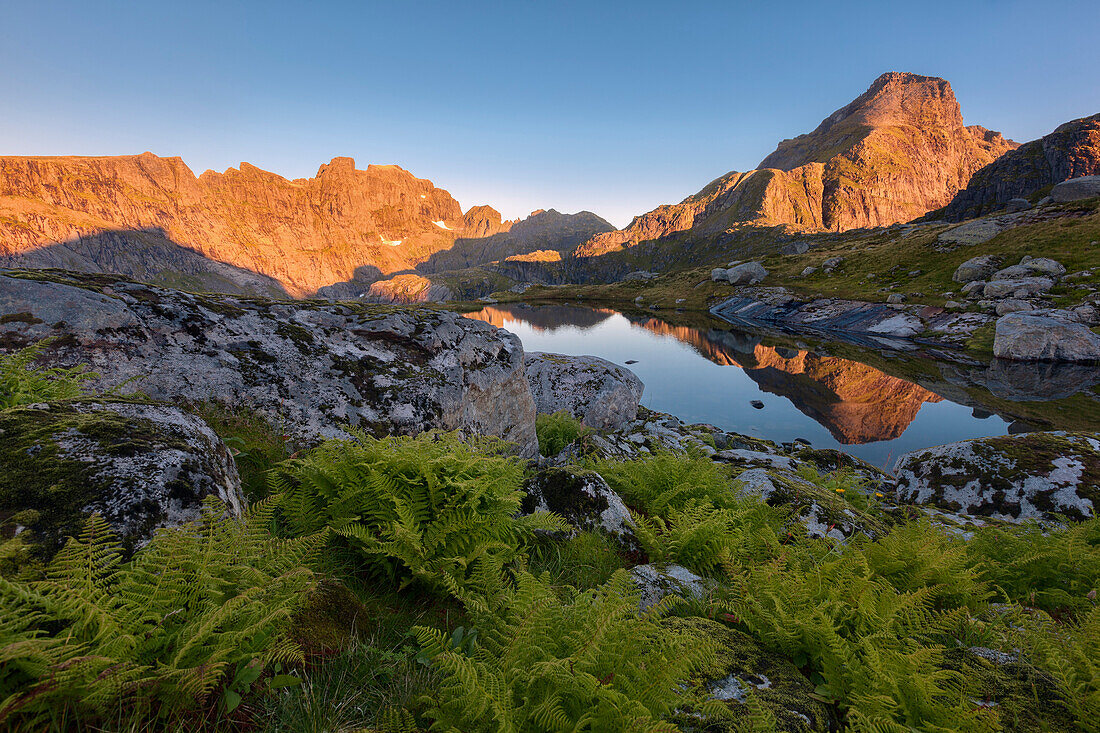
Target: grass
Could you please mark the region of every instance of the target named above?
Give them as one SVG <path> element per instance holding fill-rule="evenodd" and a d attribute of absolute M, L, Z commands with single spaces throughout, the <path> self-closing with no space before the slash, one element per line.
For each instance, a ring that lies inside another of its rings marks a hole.
<path fill-rule="evenodd" d="M 190 410 L 206 422 L 230 449 L 236 463 L 246 498 L 252 502 L 265 498 L 268 494 L 267 471 L 276 464 L 290 457 L 295 447 L 288 435 L 259 412 L 244 406 L 230 406 L 223 403 L 209 401 L 191 405 Z"/>

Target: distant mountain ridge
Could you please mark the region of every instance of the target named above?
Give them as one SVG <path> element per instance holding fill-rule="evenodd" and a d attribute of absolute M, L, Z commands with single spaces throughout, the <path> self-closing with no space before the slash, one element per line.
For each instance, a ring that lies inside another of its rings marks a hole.
<path fill-rule="evenodd" d="M 45 267 L 114 272 L 176 285 L 234 292 L 283 292 L 294 296 L 311 295 L 326 285 L 353 280 L 369 283 L 392 273 L 408 271 L 459 241 L 484 239 L 510 232 L 520 221 L 504 221 L 492 207 L 476 206 L 465 213 L 449 192 L 394 165 L 371 165 L 360 171 L 352 158 L 339 157 L 321 166 L 314 178 L 290 180 L 246 163 L 221 173 L 207 171 L 197 178 L 179 157 L 162 158 L 148 152 L 133 156 L 85 157 L 0 157 L 0 266 Z M 554 227 L 580 230 L 584 239 L 613 227 L 586 211 L 579 215 L 561 215 Z M 536 224 L 526 228 L 538 237 L 512 236 L 507 242 L 520 253 L 543 248 L 554 238 Z"/>
<path fill-rule="evenodd" d="M 784 141 L 752 171 L 727 173 L 681 203 L 662 206 L 638 217 L 624 230 L 598 235 L 577 250 L 580 256 L 593 256 L 688 230 L 703 236 L 716 235 L 739 225 L 782 226 L 798 230 L 843 230 L 887 225 L 910 220 L 947 204 L 977 170 L 1018 145 L 980 126 L 964 126 L 960 107 L 947 80 L 890 71 L 876 79 L 864 94 L 826 118 L 813 132 Z"/>

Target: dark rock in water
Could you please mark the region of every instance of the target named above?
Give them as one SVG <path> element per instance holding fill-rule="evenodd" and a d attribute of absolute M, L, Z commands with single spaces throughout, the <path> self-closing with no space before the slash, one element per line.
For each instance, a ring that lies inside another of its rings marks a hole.
<path fill-rule="evenodd" d="M 128 549 L 146 544 L 156 528 L 177 525 L 199 517 L 204 497 L 217 496 L 234 516 L 240 516 L 245 504 L 236 467 L 226 446 L 202 419 L 169 405 L 112 401 L 39 404 L 34 408 L 13 408 L 0 413 L 0 516 L 25 528 L 31 544 L 45 558 L 61 547 L 66 537 L 78 535 L 85 517 L 98 512 L 111 526 Z"/>
<path fill-rule="evenodd" d="M 555 512 L 579 530 L 599 530 L 615 538 L 626 549 L 638 549 L 632 528 L 631 513 L 622 500 L 597 472 L 569 467 L 541 469 L 524 484 L 525 497 L 521 509 L 526 515 L 539 510 Z"/>
<path fill-rule="evenodd" d="M 764 403 L 759 400 L 753 400 L 749 402 L 751 406 L 756 409 L 764 409 Z"/>
<path fill-rule="evenodd" d="M 749 635 L 713 620 L 696 617 L 671 617 L 662 622 L 671 630 L 689 633 L 714 640 L 718 646 L 718 654 L 699 674 L 699 681 L 715 698 L 726 704 L 738 723 L 750 721 L 749 695 L 775 718 L 776 730 L 806 732 L 828 730 L 830 721 L 827 708 L 815 694 L 813 684 L 789 659 L 763 646 Z M 692 717 L 692 711 L 682 711 L 672 721 L 682 724 L 685 729 L 696 729 L 697 719 Z M 739 725 L 729 728 L 739 730 Z"/>
<path fill-rule="evenodd" d="M 631 359 L 633 360 L 626 360 L 624 363 L 627 365 L 631 365 L 639 362 L 636 360 Z"/>
<path fill-rule="evenodd" d="M 525 355 L 526 374 L 538 413 L 552 413 L 565 410 L 588 426 L 597 429 L 618 429 L 635 418 L 643 391 L 643 384 L 630 370 L 595 356 L 575 356 L 535 352 Z"/>
<path fill-rule="evenodd" d="M 433 309 L 238 298 L 224 295 L 197 295 L 131 282 L 112 276 L 42 271 L 0 274 L 0 313 L 30 313 L 34 318 L 0 324 L 0 349 L 20 348 L 50 335 L 57 338 L 44 351 L 47 364 L 65 366 L 86 363 L 102 376 L 97 385 L 141 391 L 157 399 L 174 402 L 214 400 L 251 406 L 305 441 L 344 435 L 344 425 L 358 425 L 376 433 L 414 434 L 434 428 L 499 436 L 516 443 L 524 456 L 537 456 L 533 403 L 523 368 L 523 347 L 516 336 L 481 322 Z"/>
<path fill-rule="evenodd" d="M 1075 520 L 1096 516 L 1097 503 L 1100 499 L 1100 435 L 1082 433 L 1040 432 L 1013 436 L 986 438 L 948 444 L 906 454 L 900 457 L 893 470 L 897 478 L 896 498 L 899 502 L 925 504 L 966 515 L 990 517 L 1016 522 L 1032 519 L 1056 520 L 1061 515 Z"/>
<path fill-rule="evenodd" d="M 975 407 L 972 411 L 972 415 L 975 419 L 979 419 L 983 420 L 988 419 L 995 414 L 984 409 Z"/>

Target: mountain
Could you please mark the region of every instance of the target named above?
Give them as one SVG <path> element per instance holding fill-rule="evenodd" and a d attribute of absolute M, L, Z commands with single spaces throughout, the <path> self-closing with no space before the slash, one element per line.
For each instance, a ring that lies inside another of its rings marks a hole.
<path fill-rule="evenodd" d="M 812 132 L 783 142 L 753 171 L 728 173 L 678 204 L 665 205 L 637 218 L 624 230 L 598 235 L 578 249 L 578 255 L 593 256 L 689 230 L 693 235 L 714 236 L 738 226 L 782 226 L 797 230 L 843 230 L 905 222 L 945 205 L 966 185 L 973 173 L 1017 145 L 980 126 L 964 126 L 960 107 L 947 80 L 893 71 L 878 77 L 866 92 L 828 117 Z"/>
<path fill-rule="evenodd" d="M 949 221 L 958 221 L 983 215 L 1001 208 L 1012 198 L 1026 197 L 1067 179 L 1100 174 L 1100 113 L 1062 124 L 1051 133 L 1037 140 L 1029 142 L 1004 155 L 975 173 L 966 188 L 958 193 L 946 208 L 944 215 Z"/>
<path fill-rule="evenodd" d="M 207 171 L 197 178 L 179 157 L 161 158 L 149 152 L 134 156 L 92 157 L 0 157 L 0 266 L 45 267 L 114 272 L 181 287 L 227 291 L 312 295 L 325 286 L 348 281 L 369 283 L 393 273 L 406 272 L 459 241 L 475 243 L 507 232 L 522 222 L 506 222 L 489 206 L 472 207 L 466 214 L 448 192 L 394 165 L 371 165 L 360 171 L 351 158 L 336 158 L 320 167 L 314 178 L 290 180 L 246 163 L 221 173 Z M 605 229 L 596 216 L 583 212 L 575 227 L 586 238 Z M 549 236 L 537 238 L 532 249 L 559 244 Z M 495 256 L 508 243 L 491 247 Z"/>

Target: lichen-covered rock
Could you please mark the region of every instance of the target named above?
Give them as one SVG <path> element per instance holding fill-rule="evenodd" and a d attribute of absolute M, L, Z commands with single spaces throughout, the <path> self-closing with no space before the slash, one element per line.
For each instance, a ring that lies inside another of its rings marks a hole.
<path fill-rule="evenodd" d="M 948 444 L 906 454 L 900 457 L 893 470 L 897 478 L 896 497 L 899 502 L 931 505 L 948 511 L 1015 522 L 1031 519 L 1056 520 L 1060 515 L 1075 520 L 1095 516 L 1100 493 L 1100 436 L 1081 433 L 1046 432 L 987 438 Z"/>
<path fill-rule="evenodd" d="M 1056 203 L 1075 201 L 1100 196 L 1100 174 L 1069 179 L 1055 185 L 1050 192 L 1051 199 Z"/>
<path fill-rule="evenodd" d="M 1100 336 L 1082 324 L 1025 312 L 1003 315 L 997 320 L 993 348 L 994 355 L 999 358 L 1021 361 L 1054 361 L 1084 363 L 1100 362 Z"/>
<path fill-rule="evenodd" d="M 170 402 L 214 400 L 249 406 L 306 441 L 342 436 L 345 425 L 357 425 L 375 433 L 415 434 L 430 429 L 460 430 L 502 437 L 517 444 L 523 456 L 537 455 L 533 403 L 523 370 L 523 348 L 517 337 L 487 324 L 435 309 L 255 299 L 185 293 L 127 281 L 114 276 L 38 271 L 0 274 L 0 314 L 24 313 L 26 318 L 0 321 L 0 349 L 20 348 L 47 336 L 56 337 L 44 352 L 49 365 L 87 364 L 101 375 L 99 386 L 136 390 Z"/>
<path fill-rule="evenodd" d="M 687 599 L 697 599 L 702 597 L 708 588 L 708 582 L 683 566 L 673 564 L 665 567 L 660 567 L 650 564 L 634 566 L 629 572 L 639 592 L 639 610 L 646 610 L 669 596 L 676 596 Z"/>
<path fill-rule="evenodd" d="M 753 468 L 738 473 L 735 478 L 739 485 L 739 493 L 744 496 L 756 496 L 771 506 L 789 508 L 793 516 L 805 529 L 807 536 L 815 538 L 829 538 L 842 542 L 856 534 L 863 534 L 873 538 L 885 534 L 886 526 L 883 521 L 860 509 L 843 495 L 848 492 L 872 490 L 853 484 L 831 488 L 806 479 L 789 470 L 778 468 Z"/>
<path fill-rule="evenodd" d="M 227 447 L 201 419 L 169 405 L 112 401 L 43 404 L 0 411 L 0 517 L 15 530 L 24 529 L 41 557 L 48 557 L 62 545 L 66 537 L 78 535 L 84 518 L 95 511 L 105 518 L 128 549 L 143 545 L 158 527 L 173 526 L 199 517 L 202 500 L 209 495 L 220 499 L 232 514 L 240 516 L 245 504 L 236 468 Z"/>
<path fill-rule="evenodd" d="M 728 269 L 726 273 L 726 278 L 731 284 L 738 285 L 749 285 L 754 284 L 763 280 L 768 276 L 768 271 L 758 262 L 748 262 Z"/>
<path fill-rule="evenodd" d="M 964 262 L 956 269 L 952 277 L 953 281 L 960 283 L 969 283 L 974 281 L 987 280 L 997 269 L 1001 261 L 998 257 L 991 255 L 980 255 Z"/>
<path fill-rule="evenodd" d="M 1052 675 L 1029 664 L 1017 654 L 979 647 L 949 648 L 943 652 L 943 667 L 963 675 L 970 681 L 982 704 L 996 709 L 1006 730 L 1019 731 L 1071 731 L 1079 728 L 1058 683 Z"/>
<path fill-rule="evenodd" d="M 719 732 L 741 730 L 741 725 L 748 723 L 749 709 L 747 702 L 750 695 L 775 718 L 777 731 L 805 732 L 829 730 L 830 721 L 827 707 L 814 695 L 814 685 L 790 660 L 766 648 L 747 634 L 730 628 L 716 621 L 697 617 L 671 617 L 661 622 L 673 630 L 709 638 L 718 644 L 718 652 L 714 660 L 700 671 L 693 682 L 702 686 L 712 697 L 725 703 L 733 715 L 732 726 L 709 720 L 705 730 Z M 687 715 L 673 720 L 689 730 L 699 721 Z"/>
<path fill-rule="evenodd" d="M 521 508 L 526 515 L 540 510 L 553 512 L 563 517 L 578 530 L 595 530 L 604 532 L 617 540 L 626 549 L 636 549 L 637 545 L 632 528 L 631 513 L 622 500 L 597 472 L 570 467 L 551 467 L 540 470 L 526 481 L 523 489 L 527 494 L 523 501 Z"/>
<path fill-rule="evenodd" d="M 635 419 L 644 387 L 640 379 L 628 369 L 594 356 L 576 356 L 535 352 L 529 352 L 525 359 L 527 377 L 538 413 L 552 413 L 565 410 L 588 426 L 600 430 L 615 430 Z"/>
<path fill-rule="evenodd" d="M 983 296 L 987 298 L 999 298 L 1013 296 L 1019 297 L 1018 294 L 1029 295 L 1044 293 L 1052 289 L 1054 285 L 1054 280 L 1044 276 L 1026 276 L 1022 277 L 1014 277 L 1010 279 L 999 279 L 988 282 L 983 289 Z"/>

